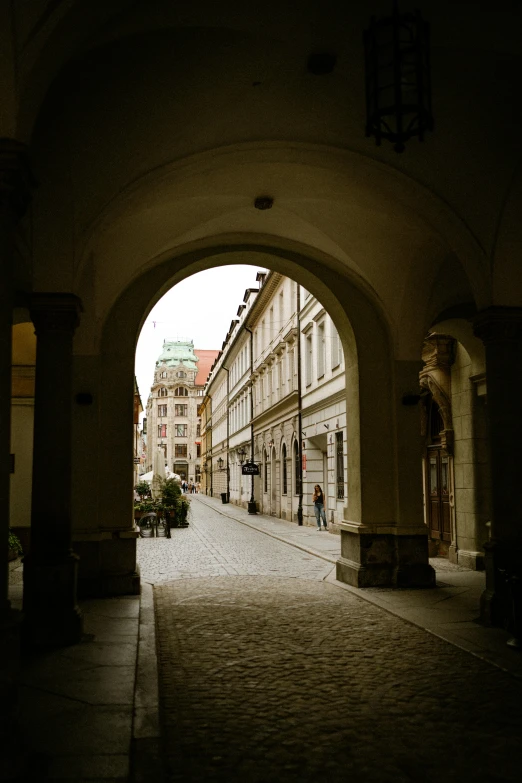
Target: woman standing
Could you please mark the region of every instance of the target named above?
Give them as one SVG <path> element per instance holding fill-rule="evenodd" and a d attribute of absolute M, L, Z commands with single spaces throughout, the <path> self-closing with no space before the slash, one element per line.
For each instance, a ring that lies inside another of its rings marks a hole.
<path fill-rule="evenodd" d="M 325 501 L 323 491 L 319 485 L 315 485 L 312 500 L 314 504 L 314 509 L 316 518 L 317 526 L 317 530 L 320 531 L 321 529 L 321 518 L 323 523 L 325 531 L 327 528 L 327 524 L 325 512 Z"/>

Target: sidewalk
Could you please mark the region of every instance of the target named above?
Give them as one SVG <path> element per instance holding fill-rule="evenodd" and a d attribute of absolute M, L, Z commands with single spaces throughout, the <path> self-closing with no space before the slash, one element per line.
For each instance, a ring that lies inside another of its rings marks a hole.
<path fill-rule="evenodd" d="M 151 585 L 143 584 L 141 595 L 80 601 L 84 622 L 84 636 L 80 643 L 72 646 L 31 652 L 22 658 L 18 706 L 18 719 L 6 744 L 10 752 L 3 752 L 0 767 L 0 781 L 88 781 L 98 783 L 162 781 L 159 747 L 158 691 L 154 612 Z M 9 592 L 13 608 L 22 609 L 21 565 L 12 575 Z"/>
<path fill-rule="evenodd" d="M 480 597 L 485 585 L 485 574 L 453 565 L 443 558 L 434 558 L 429 561 L 436 570 L 436 589 L 380 588 L 355 588 L 338 581 L 335 576 L 335 567 L 327 581 L 405 620 L 522 679 L 522 650 L 506 646 L 509 636 L 503 629 L 483 627 L 478 621 Z M 334 566 L 340 554 L 340 536 L 323 532 L 317 533 L 315 526 L 299 526 L 295 523 L 264 515 L 249 515 L 245 509 L 231 504 L 222 504 L 220 500 L 203 495 L 196 495 L 198 500 L 211 506 L 218 512 L 252 528 L 330 562 Z"/>

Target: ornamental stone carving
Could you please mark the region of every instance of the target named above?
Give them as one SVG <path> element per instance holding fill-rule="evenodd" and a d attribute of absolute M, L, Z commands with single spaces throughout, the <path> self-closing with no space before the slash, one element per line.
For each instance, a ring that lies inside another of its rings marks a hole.
<path fill-rule="evenodd" d="M 451 336 L 439 334 L 432 334 L 427 337 L 423 344 L 422 357 L 425 365 L 419 376 L 420 386 L 431 394 L 440 411 L 444 426 L 443 430 L 440 434 L 442 447 L 446 449 L 449 454 L 453 452 L 454 435 L 452 419 L 451 396 L 451 366 L 455 359 L 455 353 L 456 341 Z M 427 435 L 427 418 L 425 414 L 421 422 L 423 435 Z"/>

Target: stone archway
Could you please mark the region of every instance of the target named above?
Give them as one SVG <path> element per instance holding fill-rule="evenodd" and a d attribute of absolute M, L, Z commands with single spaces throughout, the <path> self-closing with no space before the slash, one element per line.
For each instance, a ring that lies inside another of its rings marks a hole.
<path fill-rule="evenodd" d="M 96 391 L 97 399 L 98 429 L 113 445 L 109 464 L 106 449 L 96 436 L 83 429 L 83 422 L 76 421 L 76 437 L 82 437 L 98 467 L 97 481 L 88 486 L 83 478 L 74 482 L 75 509 L 79 509 L 89 497 L 92 518 L 96 516 L 98 529 L 111 534 L 111 542 L 122 541 L 128 555 L 127 566 L 131 567 L 133 543 L 127 536 L 130 507 L 131 474 L 126 468 L 125 459 L 129 446 L 126 425 L 131 409 L 125 390 L 132 380 L 135 339 L 144 316 L 157 294 L 180 268 L 188 272 L 205 257 L 207 264 L 218 264 L 223 256 L 229 261 L 234 255 L 244 263 L 246 257 L 264 267 L 284 267 L 287 274 L 313 288 L 320 299 L 329 303 L 329 311 L 337 326 L 345 350 L 347 407 L 352 412 L 352 421 L 348 429 L 348 502 L 342 534 L 347 542 L 340 567 L 340 578 L 360 585 L 380 583 L 431 583 L 432 579 L 427 563 L 426 536 L 422 521 L 421 481 L 415 487 L 398 468 L 396 460 L 397 438 L 411 435 L 411 426 L 400 428 L 398 419 L 410 413 L 399 402 L 404 383 L 411 385 L 418 372 L 418 363 L 395 363 L 390 357 L 389 333 L 378 307 L 351 281 L 308 257 L 283 250 L 242 244 L 236 248 L 213 248 L 170 259 L 148 271 L 119 297 L 104 326 L 99 364 L 90 377 L 102 379 L 110 372 L 121 378 L 117 393 L 101 381 Z M 76 548 L 82 549 L 82 531 L 79 525 L 76 530 Z M 96 514 L 92 514 L 92 497 L 100 498 Z M 75 358 L 79 373 L 86 358 L 79 356 Z M 121 460 L 114 461 L 114 445 L 121 450 Z M 384 560 L 374 560 L 377 551 L 386 552 Z M 411 555 L 410 546 L 420 553 L 420 560 Z M 371 559 L 362 564 L 360 559 L 368 553 Z M 103 481 L 110 469 L 111 483 Z"/>

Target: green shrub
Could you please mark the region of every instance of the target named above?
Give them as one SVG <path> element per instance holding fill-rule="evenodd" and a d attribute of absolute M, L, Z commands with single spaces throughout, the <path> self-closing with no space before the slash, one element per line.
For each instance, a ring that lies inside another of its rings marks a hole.
<path fill-rule="evenodd" d="M 21 543 L 18 537 L 9 529 L 8 541 L 8 545 L 9 549 L 15 551 L 18 555 L 22 555 L 23 551 Z"/>
<path fill-rule="evenodd" d="M 142 501 L 146 497 L 150 497 L 151 493 L 149 484 L 145 481 L 141 481 L 136 484 L 134 488 L 136 492 L 140 497 Z"/>

